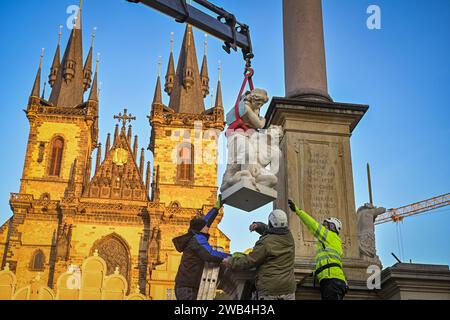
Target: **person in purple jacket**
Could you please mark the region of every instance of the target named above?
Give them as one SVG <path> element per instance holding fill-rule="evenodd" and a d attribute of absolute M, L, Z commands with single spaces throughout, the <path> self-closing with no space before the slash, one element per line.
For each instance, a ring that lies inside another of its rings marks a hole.
<path fill-rule="evenodd" d="M 191 220 L 188 232 L 184 235 L 174 238 L 173 242 L 178 252 L 183 253 L 181 261 L 175 281 L 175 293 L 177 300 L 196 300 L 204 268 L 205 262 L 210 262 L 219 264 L 230 255 L 213 249 L 208 242 L 210 237 L 209 230 L 223 205 L 220 195 L 218 201 L 206 216 L 197 216 Z"/>

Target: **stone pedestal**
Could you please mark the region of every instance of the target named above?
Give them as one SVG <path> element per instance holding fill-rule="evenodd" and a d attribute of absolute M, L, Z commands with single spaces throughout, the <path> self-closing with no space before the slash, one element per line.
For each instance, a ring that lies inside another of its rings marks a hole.
<path fill-rule="evenodd" d="M 372 290 L 368 289 L 366 280 L 358 280 L 352 279 L 348 280 L 350 289 L 344 300 L 450 300 L 450 273 L 449 266 L 441 265 L 407 264 L 401 264 L 397 264 L 382 271 L 381 276 L 381 288 Z M 219 288 L 225 292 L 222 299 L 239 300 L 248 300 L 253 298 L 256 271 L 236 271 L 226 270 L 222 268 L 219 280 Z M 311 275 L 311 271 L 313 267 L 313 261 L 308 262 L 297 262 L 295 265 L 295 272 L 297 284 L 296 296 L 296 300 L 321 300 L 319 284 L 315 284 Z M 361 271 L 363 266 L 354 261 L 347 260 L 344 260 L 344 265 L 348 266 L 346 273 L 352 269 Z"/>
<path fill-rule="evenodd" d="M 269 203 L 274 201 L 277 197 L 277 192 L 272 189 L 262 185 L 257 184 L 256 187 L 247 179 L 243 179 L 238 183 L 226 190 L 222 194 L 222 198 L 226 205 L 234 207 L 243 210 L 247 212 L 251 212 Z"/>
<path fill-rule="evenodd" d="M 366 269 L 369 264 L 360 258 L 356 216 L 350 144 L 351 134 L 367 110 L 369 106 L 279 98 L 273 98 L 266 117 L 268 125 L 281 125 L 284 130 L 284 136 L 281 143 L 282 159 L 280 165 L 278 189 L 278 196 L 274 207 L 289 212 L 287 199 L 292 198 L 299 206 L 314 217 L 317 221 L 321 222 L 326 218 L 335 217 L 341 220 L 343 224 L 343 230 L 341 235 L 345 257 L 346 274 L 349 280 L 362 281 L 367 278 Z M 296 241 L 296 261 L 299 266 L 304 266 L 305 273 L 311 272 L 312 267 L 306 267 L 314 262 L 316 246 L 316 240 L 308 231 L 295 214 L 291 214 L 289 219 L 291 230 Z"/>
<path fill-rule="evenodd" d="M 295 274 L 297 283 L 296 300 L 321 300 L 320 288 L 319 283 L 315 283 L 311 273 L 314 267 L 314 263 L 312 261 L 309 265 L 304 263 L 295 263 Z M 348 283 L 350 289 L 346 295 L 344 300 L 378 300 L 381 299 L 376 290 L 369 290 L 367 287 L 366 281 L 360 280 L 350 280 Z M 346 269 L 346 273 L 350 270 Z"/>
<path fill-rule="evenodd" d="M 384 300 L 450 300 L 450 273 L 449 266 L 443 265 L 432 265 L 400 263 L 386 269 L 382 273 L 381 290 L 379 294 Z"/>

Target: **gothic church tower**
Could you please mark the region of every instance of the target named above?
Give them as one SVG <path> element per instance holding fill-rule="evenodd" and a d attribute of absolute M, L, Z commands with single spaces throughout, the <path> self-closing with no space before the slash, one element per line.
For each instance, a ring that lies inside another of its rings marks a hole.
<path fill-rule="evenodd" d="M 42 60 L 39 68 L 26 111 L 25 111 L 30 124 L 30 130 L 20 190 L 21 194 L 33 195 L 35 199 L 44 198 L 59 200 L 66 195 L 68 184 L 72 177 L 74 195 L 81 195 L 84 176 L 88 167 L 92 151 L 97 147 L 98 127 L 97 123 L 98 113 L 97 74 L 92 82 L 93 70 L 93 50 L 92 45 L 84 64 L 83 55 L 81 13 L 80 9 L 75 26 L 72 31 L 63 57 L 60 62 L 60 42 L 58 44 L 50 72 L 49 83 L 52 88 L 51 94 L 48 100 L 40 96 Z M 88 100 L 84 101 L 84 94 L 91 88 Z"/>
<path fill-rule="evenodd" d="M 61 214 L 64 210 L 63 202 L 78 201 L 81 196 L 91 175 L 92 151 L 97 148 L 98 130 L 98 66 L 93 70 L 93 33 L 91 46 L 87 59 L 83 59 L 81 7 L 62 58 L 60 42 L 61 32 L 51 68 L 48 82 L 52 89 L 49 99 L 45 99 L 45 92 L 41 94 L 42 56 L 27 107 L 25 111 L 30 125 L 24 165 L 19 193 L 13 193 L 9 201 L 14 216 L 2 227 L 1 234 L 6 236 L 1 239 L 2 266 L 8 263 L 10 267 L 19 277 L 18 284 L 23 285 L 37 272 L 43 272 L 42 278 L 52 286 L 54 282 L 57 238 L 62 239 L 63 227 Z"/>
<path fill-rule="evenodd" d="M 165 87 L 165 91 L 170 97 L 169 105 L 165 106 L 162 102 L 161 83 L 159 76 L 150 118 L 152 129 L 150 148 L 154 155 L 154 165 L 159 168 L 158 197 L 161 202 L 187 208 L 200 208 L 205 204 L 214 204 L 217 192 L 217 147 L 219 135 L 224 129 L 224 112 L 219 80 L 215 107 L 205 110 L 204 98 L 209 95 L 209 81 L 206 52 L 206 47 L 201 70 L 199 69 L 192 26 L 187 25 L 176 71 L 172 51 L 170 55 Z"/>

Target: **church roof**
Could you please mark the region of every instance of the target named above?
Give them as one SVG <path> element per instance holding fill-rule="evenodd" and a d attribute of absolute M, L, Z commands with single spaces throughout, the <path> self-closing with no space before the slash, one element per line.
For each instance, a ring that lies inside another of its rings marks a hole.
<path fill-rule="evenodd" d="M 178 113 L 195 114 L 200 114 L 205 111 L 204 98 L 202 90 L 202 83 L 197 58 L 192 25 L 187 25 L 180 54 L 172 91 L 170 95 L 170 100 L 169 107 Z"/>
<path fill-rule="evenodd" d="M 50 78 L 52 75 L 52 71 L 57 71 L 56 76 L 51 79 L 52 91 L 49 100 L 50 103 L 59 107 L 77 107 L 83 103 L 84 92 L 90 87 L 92 72 L 92 46 L 86 61 L 86 65 L 83 64 L 83 50 L 82 27 L 82 9 L 80 8 L 67 45 L 62 61 L 59 64 L 59 55 L 60 47 L 58 42 L 58 44 L 51 70 Z"/>

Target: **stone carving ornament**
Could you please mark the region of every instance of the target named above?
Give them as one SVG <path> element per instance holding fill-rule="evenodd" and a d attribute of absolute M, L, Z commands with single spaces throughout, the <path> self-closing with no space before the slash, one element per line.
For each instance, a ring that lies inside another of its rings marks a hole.
<path fill-rule="evenodd" d="M 93 251 L 98 250 L 98 255 L 103 259 L 104 259 L 107 265 L 107 275 L 113 274 L 117 267 L 119 267 L 119 271 L 121 275 L 123 275 L 125 279 L 129 280 L 129 266 L 130 264 L 128 251 L 124 244 L 117 237 L 113 236 L 109 236 L 101 241 L 93 247 Z"/>

